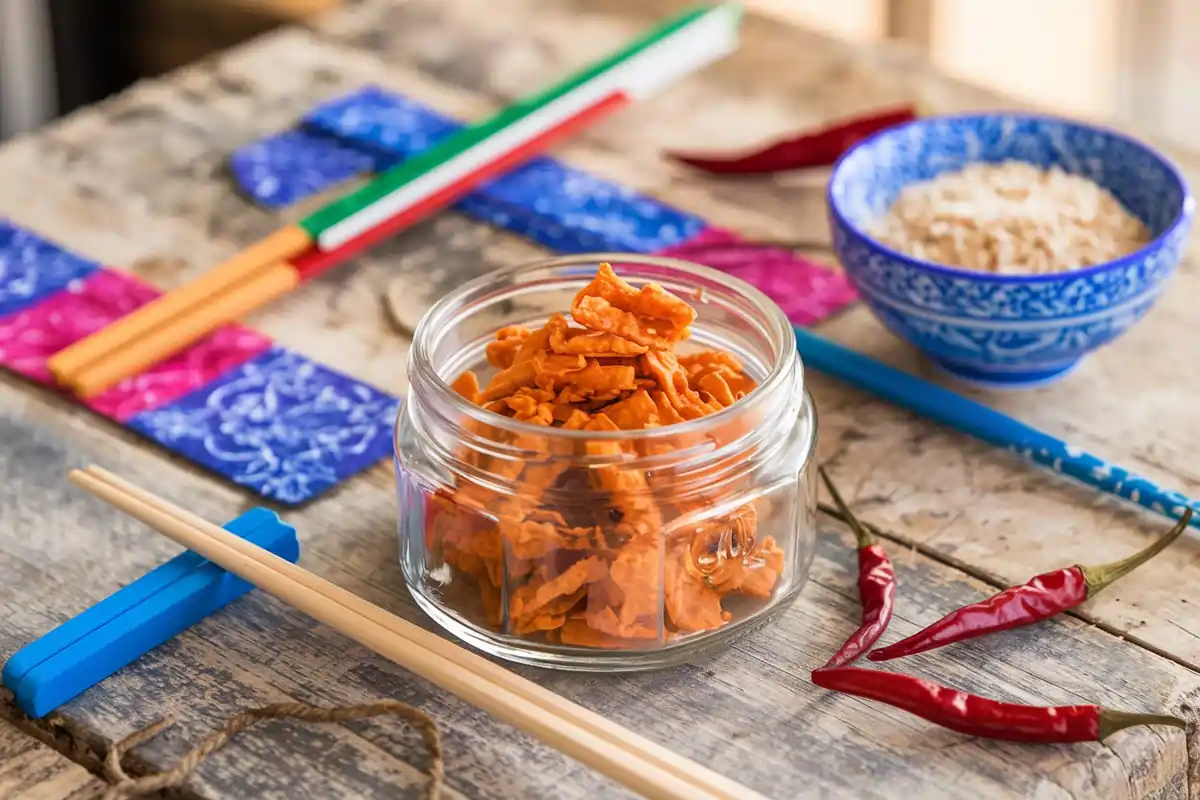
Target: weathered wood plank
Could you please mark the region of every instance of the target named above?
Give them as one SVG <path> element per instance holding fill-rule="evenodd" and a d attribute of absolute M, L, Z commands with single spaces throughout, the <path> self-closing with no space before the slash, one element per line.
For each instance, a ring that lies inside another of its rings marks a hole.
<path fill-rule="evenodd" d="M 484 15 L 477 1 L 364 2 L 320 25 L 316 34 L 289 30 L 79 114 L 43 134 L 0 149 L 0 211 L 86 252 L 126 265 L 164 286 L 176 285 L 274 226 L 276 219 L 232 194 L 221 164 L 233 147 L 280 128 L 313 103 L 368 81 L 387 84 L 473 117 L 624 39 L 664 7 L 656 0 L 601 13 L 578 1 L 549 7 L 526 0 L 500 0 Z M 895 712 L 815 691 L 806 676 L 850 630 L 857 615 L 845 533 L 829 527 L 823 535 L 810 586 L 780 624 L 703 663 L 655 675 L 619 678 L 537 675 L 553 688 L 775 797 L 1181 797 L 1190 786 L 1186 743 L 1176 731 L 1134 730 L 1101 745 L 1043 748 L 979 743 L 946 734 Z M 237 709 L 289 697 L 331 704 L 394 696 L 428 709 L 447 729 L 450 785 L 457 795 L 484 798 L 622 796 L 616 787 L 265 597 L 248 597 L 63 709 L 60 722 L 96 749 L 167 713 L 179 726 L 133 754 L 148 768 L 161 768 Z M 927 91 L 954 108 L 987 105 L 989 96 L 933 77 L 897 57 L 855 50 L 797 31 L 751 20 L 743 53 L 654 101 L 607 121 L 562 150 L 567 158 L 752 234 L 805 237 L 822 231 L 820 188 L 787 181 L 713 183 L 659 160 L 663 145 L 741 143 L 810 121 Z M 247 498 L 48 394 L 4 377 L 0 395 L 0 657 L 165 559 L 173 550 L 128 520 L 65 487 L 64 470 L 95 459 L 218 521 L 243 511 Z M 1002 458 L 817 378 L 824 447 L 840 479 L 877 522 L 978 574 L 1010 580 L 1070 558 L 1095 559 L 1132 550 L 1157 526 L 1101 506 L 1079 513 L 1091 496 L 1052 484 Z M 406 342 L 385 323 L 377 299 L 393 279 L 424 299 L 490 267 L 541 254 L 533 245 L 445 214 L 255 316 L 253 322 L 285 343 L 392 390 L 403 389 Z M 1190 670 L 1077 621 L 1068 620 L 939 653 L 915 662 L 928 675 L 995 696 L 1042 702 L 1094 700 L 1137 710 L 1194 703 L 1198 680 Z M 417 796 L 424 760 L 418 742 L 393 721 L 328 729 L 279 723 L 247 736 L 204 767 L 188 789 L 199 798 Z M 417 621 L 396 568 L 390 470 L 383 466 L 293 517 L 305 543 L 305 566 Z M 1022 415 L 1048 427 L 1069 422 L 1123 461 L 1111 414 L 1146 387 L 1089 378 L 1089 364 L 1062 393 L 1009 400 Z M 902 590 L 896 637 L 987 591 L 983 585 L 934 560 L 900 554 Z M 1174 591 L 1187 600 L 1191 543 L 1128 590 L 1156 627 L 1136 634 L 1170 655 L 1189 652 L 1165 632 L 1169 619 L 1187 619 L 1159 593 Z M 1143 348 L 1115 366 L 1140 369 L 1152 341 L 1161 347 L 1180 329 L 1190 290 L 1185 287 L 1138 331 Z M 824 328 L 840 338 L 899 362 L 905 355 L 858 310 Z M 1120 430 L 1125 447 L 1154 440 L 1145 425 L 1186 422 L 1185 396 L 1166 392 L 1147 414 Z M 1102 602 L 1091 612 L 1118 629 L 1130 621 Z M 950 469 L 930 460 L 953 451 Z"/>
<path fill-rule="evenodd" d="M 81 800 L 92 797 L 104 786 L 103 782 L 79 765 L 23 732 L 5 720 L 0 719 L 0 796 L 8 800 Z"/>

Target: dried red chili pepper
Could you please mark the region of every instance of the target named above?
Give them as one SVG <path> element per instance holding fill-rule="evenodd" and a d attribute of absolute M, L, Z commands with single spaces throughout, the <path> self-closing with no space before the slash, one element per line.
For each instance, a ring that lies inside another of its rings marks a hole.
<path fill-rule="evenodd" d="M 1058 743 L 1100 741 L 1118 730 L 1139 725 L 1167 725 L 1186 729 L 1186 722 L 1174 716 L 1113 711 L 1094 705 L 1057 706 L 1031 706 L 997 701 L 960 691 L 909 675 L 852 667 L 815 670 L 812 675 L 813 682 L 820 687 L 887 704 L 913 714 L 949 730 L 985 738 L 1025 742 Z"/>
<path fill-rule="evenodd" d="M 854 144 L 882 130 L 917 119 L 914 107 L 906 106 L 900 108 L 842 121 L 820 129 L 776 141 L 759 150 L 744 154 L 728 156 L 707 156 L 667 152 L 668 157 L 708 173 L 732 175 L 761 174 L 831 165 Z"/>
<path fill-rule="evenodd" d="M 1193 512 L 1188 508 L 1181 519 L 1169 533 L 1147 548 L 1120 561 L 1100 566 L 1074 566 L 1039 575 L 1024 584 L 1007 589 L 982 601 L 962 607 L 908 638 L 867 654 L 869 660 L 879 662 L 923 652 L 956 642 L 1035 623 L 1077 606 L 1144 563 L 1170 545 L 1186 530 Z"/>
<path fill-rule="evenodd" d="M 861 607 L 861 619 L 859 627 L 825 665 L 823 669 L 845 666 L 854 662 L 876 642 L 886 629 L 894 609 L 894 597 L 896 588 L 894 568 L 882 546 L 865 529 L 850 510 L 822 466 L 818 471 L 843 520 L 849 525 L 857 540 L 858 562 L 858 583 Z"/>

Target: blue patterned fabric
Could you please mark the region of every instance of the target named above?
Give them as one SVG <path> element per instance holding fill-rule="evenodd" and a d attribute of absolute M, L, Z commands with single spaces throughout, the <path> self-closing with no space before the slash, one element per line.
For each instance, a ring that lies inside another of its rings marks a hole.
<path fill-rule="evenodd" d="M 425 105 L 372 86 L 367 86 L 346 96 L 332 100 L 318 107 L 305 116 L 301 124 L 302 129 L 341 141 L 347 145 L 396 162 L 426 150 L 443 139 L 463 128 L 463 124 Z"/>
<path fill-rule="evenodd" d="M 643 194 L 542 156 L 485 184 L 453 206 L 455 210 L 536 241 L 560 253 L 611 251 L 650 253 L 685 242 L 706 227 L 702 218 L 673 208 Z M 380 170 L 425 150 L 459 129 L 464 125 L 416 101 L 373 87 L 368 87 L 318 107 L 303 120 L 304 135 L 285 139 L 276 136 L 238 152 L 234 159 L 251 161 L 244 151 L 254 149 L 257 181 L 244 178 L 245 168 L 233 170 L 243 190 L 267 206 L 279 207 L 285 194 L 292 203 L 342 182 L 335 169 L 325 169 L 325 183 L 315 181 L 301 185 L 290 174 L 303 171 L 316 177 L 330 138 L 371 158 Z M 312 148 L 312 165 L 301 168 L 307 146 Z M 266 186 L 275 193 L 270 195 L 258 187 Z M 287 192 L 275 189 L 287 184 Z"/>
<path fill-rule="evenodd" d="M 1001 113 L 995 114 L 928 118 L 885 131 L 856 148 L 841 161 L 830 180 L 829 195 L 834 249 L 862 298 L 887 327 L 919 348 L 949 372 L 968 381 L 990 385 L 1027 386 L 1054 380 L 1069 371 L 1084 355 L 1120 336 L 1147 312 L 1179 264 L 1192 223 L 1195 204 L 1180 174 L 1156 152 L 1120 134 L 1056 118 Z M 1012 159 L 1081 175 L 1108 189 L 1151 230 L 1153 242 L 1129 256 L 1084 270 L 1041 275 L 997 275 L 968 271 L 909 257 L 881 244 L 865 232 L 871 220 L 886 211 L 904 187 L 977 162 L 997 163 Z"/>
<path fill-rule="evenodd" d="M 556 253 L 567 255 L 576 253 L 601 252 L 609 249 L 607 242 L 598 237 L 582 231 L 572 230 L 551 220 L 537 218 L 526 213 L 521 209 L 495 202 L 478 194 L 467 196 L 452 207 L 469 216 L 498 228 L 504 229 L 542 245 Z"/>
<path fill-rule="evenodd" d="M 0 318 L 20 310 L 67 286 L 73 281 L 81 280 L 101 266 L 94 262 L 69 252 L 0 218 Z"/>
<path fill-rule="evenodd" d="M 230 169 L 238 186 L 256 202 L 268 208 L 279 209 L 287 207 L 359 175 L 378 171 L 381 165 L 380 160 L 360 150 L 346 145 L 332 138 L 299 131 L 289 131 L 265 139 L 237 150 L 230 159 Z"/>
<path fill-rule="evenodd" d="M 490 216 L 503 209 L 508 211 L 509 221 L 504 227 L 548 245 L 541 237 L 543 231 L 561 230 L 575 239 L 575 246 L 549 245 L 560 252 L 608 251 L 650 253 L 680 244 L 699 233 L 705 226 L 703 219 L 674 208 L 619 184 L 589 174 L 540 156 L 523 166 L 481 186 L 466 202 L 456 207 L 468 213 L 474 208 L 483 207 L 484 214 L 472 214 L 492 223 Z"/>
<path fill-rule="evenodd" d="M 392 432 L 400 400 L 277 346 L 215 382 L 164 407 L 139 414 L 128 422 L 129 426 L 172 451 L 210 469 L 263 496 L 288 505 L 303 504 L 347 478 L 392 455 Z"/>

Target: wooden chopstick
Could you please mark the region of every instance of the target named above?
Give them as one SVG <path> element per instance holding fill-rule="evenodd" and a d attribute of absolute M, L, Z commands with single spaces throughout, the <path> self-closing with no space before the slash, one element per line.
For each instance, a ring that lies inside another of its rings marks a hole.
<path fill-rule="evenodd" d="M 69 479 L 113 505 L 143 521 L 174 540 L 427 679 L 650 798 L 722 798 L 726 800 L 762 800 L 761 795 L 628 730 L 485 659 L 408 622 L 100 468 L 91 466 L 86 472 L 72 471 Z"/>
<path fill-rule="evenodd" d="M 79 397 L 88 398 L 106 390 L 128 376 L 135 375 L 169 357 L 217 329 L 294 290 L 301 281 L 300 275 L 290 263 L 275 263 L 189 307 L 178 316 L 155 328 L 133 343 L 109 352 L 103 359 L 88 364 L 80 371 L 66 378 L 66 383 Z"/>
<path fill-rule="evenodd" d="M 312 240 L 308 233 L 298 225 L 288 225 L 240 252 L 194 281 L 164 295 L 56 354 L 48 361 L 48 368 L 60 384 L 70 386 L 73 378 L 86 369 L 94 367 L 120 350 L 138 347 L 141 340 L 157 328 L 171 326 L 174 320 L 184 315 L 197 306 L 208 302 L 261 271 L 279 262 L 288 260 L 311 248 Z"/>

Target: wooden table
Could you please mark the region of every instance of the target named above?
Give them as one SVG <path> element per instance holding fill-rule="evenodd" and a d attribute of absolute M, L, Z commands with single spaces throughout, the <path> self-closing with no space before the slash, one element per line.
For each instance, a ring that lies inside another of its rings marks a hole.
<path fill-rule="evenodd" d="M 76 800 L 93 797 L 105 787 L 104 783 L 82 766 L 31 735 L 0 718 L 0 796 L 14 800 L 41 798 L 58 798 Z"/>
<path fill-rule="evenodd" d="M 279 222 L 236 196 L 222 166 L 232 148 L 287 125 L 312 104 L 371 80 L 473 118 L 601 53 L 668 12 L 665 0 L 618 0 L 599 9 L 583 0 L 366 0 L 305 30 L 289 29 L 131 92 L 0 150 L 0 214 L 169 288 L 195 276 Z M 1198 796 L 1196 742 L 1175 729 L 1133 729 L 1099 744 L 1037 747 L 981 742 L 942 731 L 896 711 L 815 690 L 808 675 L 857 623 L 852 541 L 845 528 L 825 521 L 809 585 L 780 622 L 704 662 L 661 673 L 629 677 L 536 675 L 546 685 L 772 797 L 1177 798 Z M 821 415 L 821 454 L 857 509 L 888 532 L 901 587 L 892 638 L 909 633 L 954 607 L 1051 567 L 1123 557 L 1165 530 L 1165 523 L 1025 466 L 1002 454 L 813 374 L 810 379 Z M 132 753 L 135 767 L 160 769 L 238 709 L 293 698 L 324 705 L 393 697 L 427 709 L 447 733 L 448 797 L 560 799 L 627 796 L 619 787 L 365 651 L 268 597 L 255 593 L 147 656 L 65 707 L 43 726 L 74 760 L 89 766 L 115 740 L 169 713 L 179 725 Z M 662 146 L 741 144 L 809 123 L 917 96 L 947 110 L 995 106 L 997 98 L 933 74 L 899 52 L 855 48 L 752 17 L 741 53 L 662 96 L 605 121 L 560 149 L 563 158 L 755 236 L 823 237 L 821 177 L 718 183 L 684 172 L 656 156 Z M 253 500 L 59 398 L 6 376 L 0 383 L 0 658 L 138 576 L 173 553 L 164 540 L 65 484 L 66 469 L 96 460 L 217 521 L 234 517 Z M 1118 709 L 1172 711 L 1194 719 L 1200 685 L 1200 545 L 1187 539 L 1071 617 L 915 659 L 911 669 L 990 696 L 1039 703 L 1099 702 Z M 1014 414 L 1192 494 L 1200 493 L 1197 354 L 1193 324 L 1200 274 L 1188 263 L 1144 323 L 1055 388 L 986 399 Z M 541 254 L 536 246 L 453 214 L 444 214 L 257 315 L 251 322 L 284 343 L 391 390 L 404 389 L 406 340 L 387 324 L 378 298 L 397 279 L 423 304 L 470 275 Z M 211 759 L 186 788 L 199 798 L 416 797 L 426 763 L 418 738 L 393 721 L 338 726 L 268 725 Z M 289 518 L 300 530 L 308 568 L 417 621 L 397 568 L 391 468 L 384 464 Z M 821 326 L 822 332 L 905 368 L 922 369 L 915 357 L 858 308 Z M 1196 160 L 1175 154 L 1190 175 L 1200 175 Z"/>

